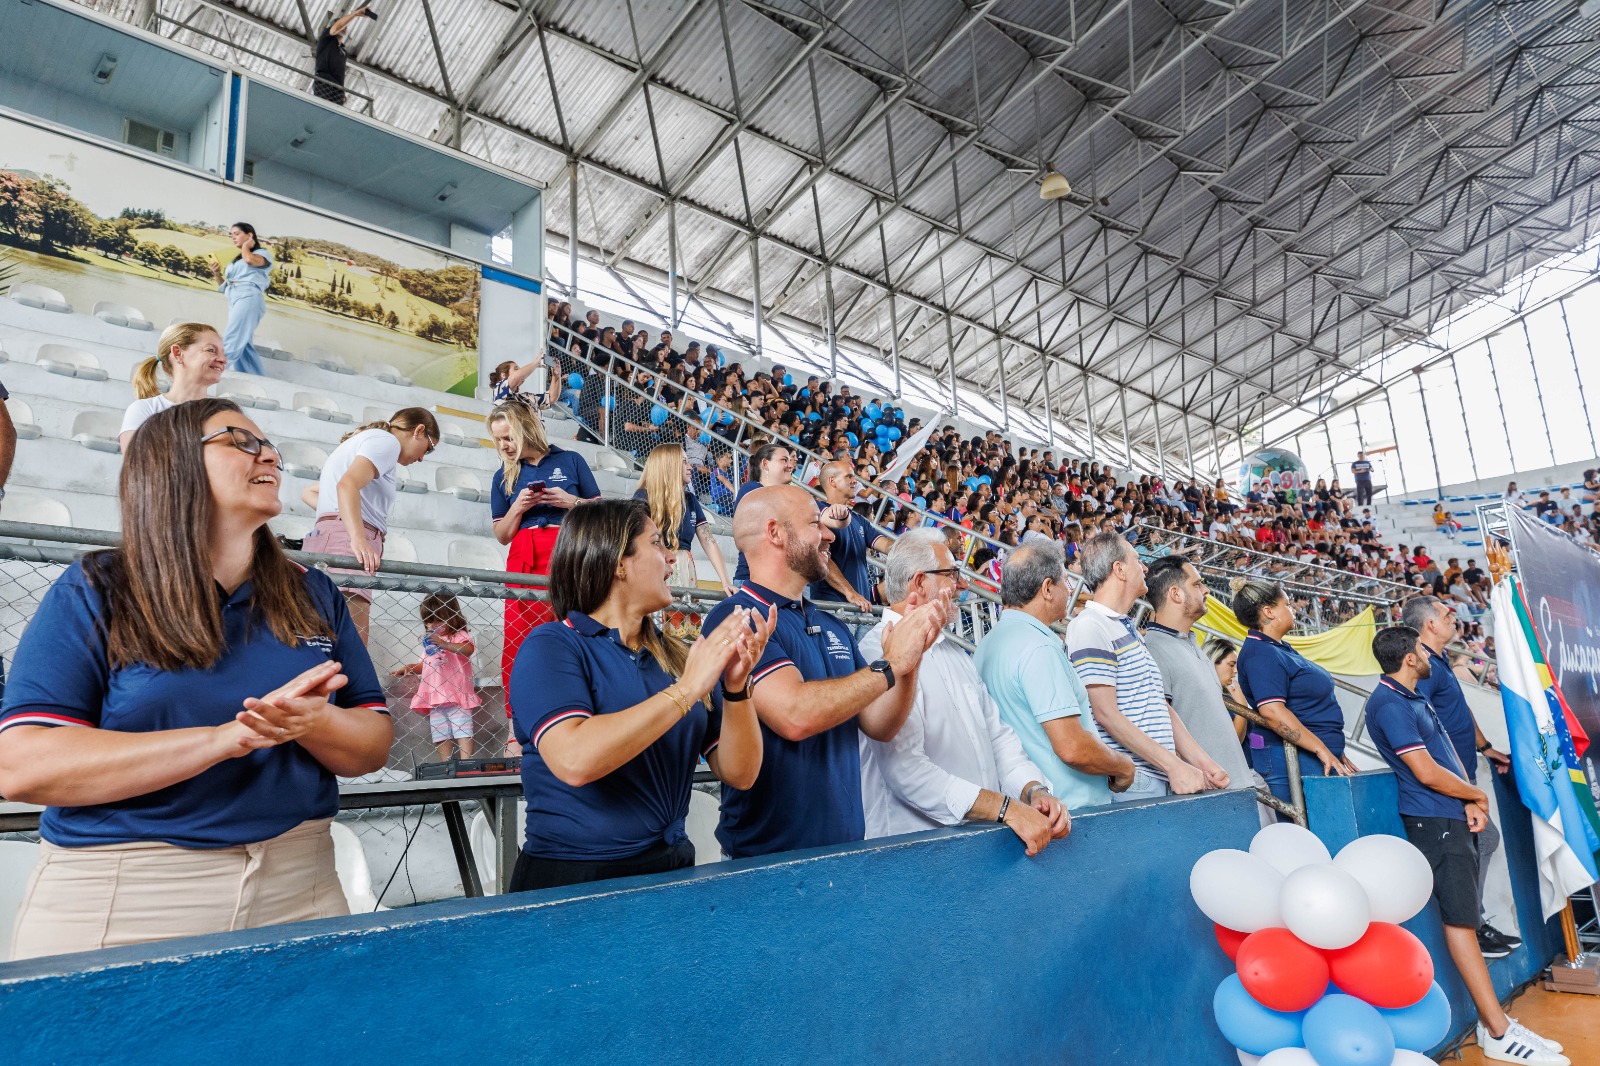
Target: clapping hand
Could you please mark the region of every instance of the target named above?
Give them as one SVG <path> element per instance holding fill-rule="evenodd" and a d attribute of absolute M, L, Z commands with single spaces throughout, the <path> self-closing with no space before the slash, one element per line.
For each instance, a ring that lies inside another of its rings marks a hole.
<path fill-rule="evenodd" d="M 245 699 L 245 709 L 236 715 L 235 722 L 251 731 L 237 736 L 238 750 L 229 753 L 236 756 L 257 748 L 268 747 L 298 739 L 314 731 L 330 713 L 329 697 L 349 680 L 340 670 L 341 663 L 330 661 L 308 670 L 259 699 Z"/>
<path fill-rule="evenodd" d="M 722 680 L 725 691 L 741 692 L 748 686 L 750 677 L 760 660 L 767 642 L 776 628 L 776 606 L 771 606 L 764 617 L 760 612 L 745 608 L 734 613 L 742 615 L 748 625 L 742 629 L 743 638 L 732 647 L 733 654 L 725 667 Z"/>

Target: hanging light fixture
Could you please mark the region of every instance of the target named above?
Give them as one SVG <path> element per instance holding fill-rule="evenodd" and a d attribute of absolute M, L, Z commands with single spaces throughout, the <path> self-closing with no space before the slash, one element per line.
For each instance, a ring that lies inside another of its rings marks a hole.
<path fill-rule="evenodd" d="M 1057 172 L 1053 163 L 1047 164 L 1047 171 L 1041 182 L 1039 193 L 1041 199 L 1048 200 L 1058 199 L 1070 195 L 1071 187 L 1066 178 Z"/>

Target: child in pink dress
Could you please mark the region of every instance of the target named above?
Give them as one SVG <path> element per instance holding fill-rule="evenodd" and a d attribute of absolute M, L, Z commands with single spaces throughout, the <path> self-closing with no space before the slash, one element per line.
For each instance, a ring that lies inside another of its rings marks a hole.
<path fill-rule="evenodd" d="M 429 713 L 432 738 L 441 761 L 451 761 L 458 746 L 460 758 L 471 758 L 475 750 L 472 711 L 481 704 L 474 682 L 471 657 L 476 649 L 471 634 L 455 596 L 444 592 L 433 592 L 423 598 L 419 612 L 425 627 L 422 661 L 394 670 L 395 676 L 418 672 L 422 676 L 410 708 Z"/>

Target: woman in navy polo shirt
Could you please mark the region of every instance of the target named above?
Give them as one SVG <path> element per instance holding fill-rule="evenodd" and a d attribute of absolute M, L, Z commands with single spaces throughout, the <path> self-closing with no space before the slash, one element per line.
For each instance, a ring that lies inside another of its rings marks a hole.
<path fill-rule="evenodd" d="M 1324 669 L 1297 652 L 1281 639 L 1295 626 L 1294 610 L 1282 588 L 1273 582 L 1235 580 L 1232 610 L 1249 632 L 1237 658 L 1238 683 L 1252 709 L 1272 725 L 1270 730 L 1252 722 L 1247 735 L 1251 763 L 1278 798 L 1291 803 L 1283 739 L 1297 745 L 1301 778 L 1318 774 L 1348 776 L 1357 771 L 1345 756 L 1344 716 L 1336 698 L 1333 677 Z"/>
<path fill-rule="evenodd" d="M 548 440 L 540 415 L 531 406 L 515 401 L 495 408 L 487 418 L 487 426 L 499 450 L 503 465 L 491 481 L 491 514 L 496 541 L 508 547 L 507 572 L 547 575 L 563 517 L 576 503 L 601 495 L 593 475 L 583 455 L 553 446 Z M 502 660 L 502 681 L 510 716 L 510 673 L 519 647 L 532 629 L 555 619 L 544 601 L 507 599 L 504 606 L 505 621 Z"/>
<path fill-rule="evenodd" d="M 634 498 L 646 501 L 653 520 L 662 531 L 671 531 L 676 562 L 673 584 L 683 587 L 693 587 L 697 582 L 692 546 L 697 539 L 705 551 L 726 595 L 732 595 L 735 589 L 729 578 L 724 558 L 716 541 L 708 528 L 708 519 L 692 486 L 693 468 L 686 458 L 683 446 L 675 443 L 657 445 L 649 454 Z"/>
<path fill-rule="evenodd" d="M 349 913 L 335 871 L 329 824 L 339 807 L 335 775 L 354 776 L 381 769 L 393 738 L 382 689 L 343 600 L 328 576 L 292 564 L 266 526 L 281 511 L 279 455 L 233 402 L 206 397 L 152 415 L 131 440 L 121 472 L 122 548 L 90 553 L 67 569 L 46 593 L 18 648 L 0 716 L 0 793 L 13 800 L 43 804 L 41 857 L 30 881 L 13 942 L 13 958 L 78 951 Z"/>
<path fill-rule="evenodd" d="M 526 639 L 511 676 L 515 738 L 523 747 L 522 775 L 527 802 L 527 837 L 509 886 L 512 892 L 679 869 L 695 863 L 685 827 L 695 766 L 703 755 L 719 779 L 742 790 L 753 786 L 762 764 L 762 737 L 747 683 L 777 620 L 738 609 L 691 646 L 662 634 L 650 617 L 672 603 L 668 582 L 675 560 L 643 501 L 610 499 L 583 503 L 569 513 L 551 563 L 550 598 L 563 623 L 539 628 Z"/>

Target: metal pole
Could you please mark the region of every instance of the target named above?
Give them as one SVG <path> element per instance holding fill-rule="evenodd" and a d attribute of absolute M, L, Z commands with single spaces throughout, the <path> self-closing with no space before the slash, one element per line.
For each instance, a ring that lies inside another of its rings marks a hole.
<path fill-rule="evenodd" d="M 1534 357 L 1534 348 L 1531 341 L 1531 335 L 1528 329 L 1526 316 L 1519 321 L 1524 337 L 1525 346 L 1528 354 L 1531 375 L 1534 383 L 1541 421 L 1545 429 L 1552 464 L 1557 462 L 1555 450 L 1546 407 L 1543 401 L 1542 387 L 1537 370 L 1537 361 Z"/>
<path fill-rule="evenodd" d="M 831 267 L 825 267 L 823 279 L 826 341 L 829 355 L 831 376 L 836 378 L 838 374 L 838 353 L 836 327 L 836 310 Z"/>
<path fill-rule="evenodd" d="M 764 315 L 761 292 L 761 280 L 758 241 L 752 241 L 749 246 L 751 265 L 752 295 L 754 330 L 754 355 L 760 357 L 763 350 Z"/>
<path fill-rule="evenodd" d="M 1580 403 L 1591 440 L 1591 454 L 1600 454 L 1600 444 L 1596 440 L 1594 424 L 1587 405 L 1582 376 L 1579 366 L 1566 309 L 1566 300 L 1558 301 L 1564 328 L 1573 362 L 1574 373 L 1579 393 Z"/>
<path fill-rule="evenodd" d="M 1467 424 L 1464 397 L 1461 386 L 1458 363 L 1453 355 L 1449 361 L 1453 376 L 1458 398 L 1458 404 L 1461 412 L 1463 428 L 1469 457 L 1469 464 L 1471 468 L 1474 482 L 1479 479 L 1479 473 L 1472 444 L 1472 434 Z"/>
<path fill-rule="evenodd" d="M 1487 337 L 1484 341 L 1485 351 L 1498 406 L 1501 414 L 1503 432 L 1505 436 L 1509 457 L 1515 470 L 1516 461 L 1509 428 L 1509 421 L 1506 414 L 1501 391 L 1498 384 L 1498 374 L 1496 369 L 1493 349 Z M 1391 422 L 1393 422 L 1392 411 L 1391 407 Z"/>
<path fill-rule="evenodd" d="M 575 299 L 578 291 L 578 221 L 579 215 L 578 202 L 578 163 L 575 158 L 569 162 L 569 294 Z"/>
<path fill-rule="evenodd" d="M 1042 369 L 1042 380 L 1047 429 L 1047 443 L 1050 448 L 1054 448 L 1055 440 L 1055 432 L 1050 382 L 1051 362 L 1047 353 L 1041 353 Z"/>
<path fill-rule="evenodd" d="M 1083 458 L 1092 461 L 1095 457 L 1096 439 L 1089 382 L 1087 372 L 1080 370 L 1083 384 L 1083 393 L 1085 401 L 1085 421 L 1087 429 L 1087 441 L 1089 454 Z"/>
<path fill-rule="evenodd" d="M 1118 396 L 1121 421 L 1121 431 L 1124 448 L 1124 453 L 1127 458 L 1127 472 L 1131 477 L 1134 467 L 1134 460 L 1132 451 L 1126 402 L 1126 389 L 1119 389 Z"/>
<path fill-rule="evenodd" d="M 1166 468 L 1159 414 L 1159 407 L 1156 403 L 1152 402 L 1151 410 L 1153 418 L 1154 434 L 1157 463 L 1157 472 L 1164 482 L 1166 478 Z"/>
<path fill-rule="evenodd" d="M 669 262 L 668 277 L 669 299 L 669 323 L 671 328 L 677 329 L 680 321 L 678 297 L 679 293 L 678 246 L 677 237 L 675 203 L 669 200 L 667 207 L 668 254 Z"/>
<path fill-rule="evenodd" d="M 1383 397 L 1391 425 L 1391 433 L 1396 443 L 1396 472 L 1399 477 L 1401 494 L 1405 494 L 1409 489 L 1405 478 L 1401 451 L 1398 445 L 1398 436 L 1397 425 L 1394 416 L 1390 391 L 1386 386 L 1383 390 Z"/>
<path fill-rule="evenodd" d="M 998 331 L 995 338 L 1000 384 L 1003 428 L 1009 433 L 1009 404 L 1006 369 L 1005 364 L 1005 354 L 1001 337 Z"/>
<path fill-rule="evenodd" d="M 954 348 L 953 329 L 950 314 L 945 315 L 945 330 L 947 345 L 949 384 L 953 415 L 958 420 L 960 416 L 960 407 L 956 373 L 956 360 Z"/>
<path fill-rule="evenodd" d="M 1185 412 L 1183 423 L 1185 450 L 1189 478 L 1193 480 L 1197 478 L 1194 456 L 1191 425 L 1187 412 Z"/>

